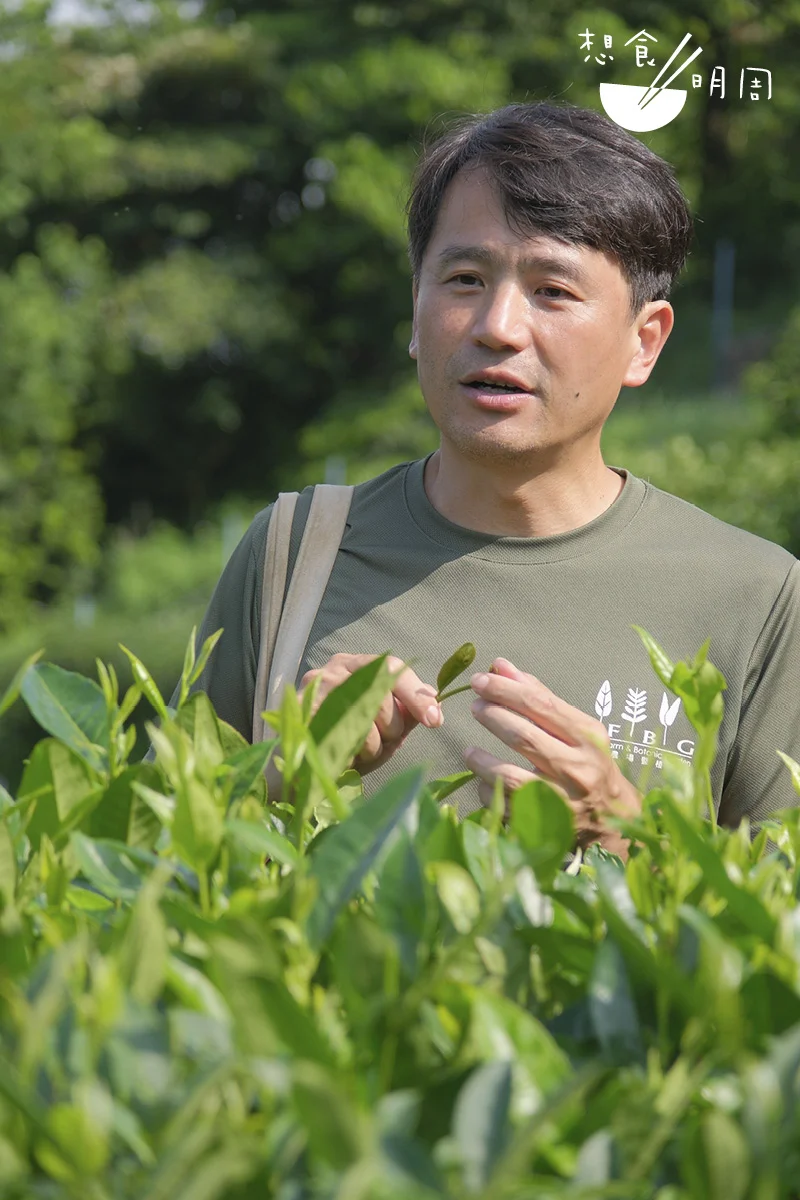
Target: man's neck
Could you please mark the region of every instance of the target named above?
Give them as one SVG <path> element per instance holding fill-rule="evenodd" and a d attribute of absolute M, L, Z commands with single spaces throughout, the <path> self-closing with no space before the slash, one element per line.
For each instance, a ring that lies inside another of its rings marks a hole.
<path fill-rule="evenodd" d="M 475 531 L 497 536 L 548 537 L 571 531 L 589 523 L 608 509 L 621 492 L 625 481 L 620 475 L 604 464 L 598 450 L 598 460 L 578 473 L 555 470 L 510 482 L 508 474 L 498 478 L 498 467 L 466 462 L 460 458 L 451 458 L 439 448 L 427 462 L 424 474 L 424 488 L 429 501 L 440 514 L 453 523 Z"/>

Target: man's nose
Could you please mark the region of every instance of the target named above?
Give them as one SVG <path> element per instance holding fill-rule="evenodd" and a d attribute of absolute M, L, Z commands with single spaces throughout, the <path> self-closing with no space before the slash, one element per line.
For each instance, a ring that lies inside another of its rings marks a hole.
<path fill-rule="evenodd" d="M 531 309 L 529 299 L 524 290 L 514 283 L 507 283 L 487 290 L 483 303 L 476 314 L 473 330 L 474 339 L 494 348 L 510 346 L 521 348 L 529 343 L 531 331 L 530 323 Z"/>

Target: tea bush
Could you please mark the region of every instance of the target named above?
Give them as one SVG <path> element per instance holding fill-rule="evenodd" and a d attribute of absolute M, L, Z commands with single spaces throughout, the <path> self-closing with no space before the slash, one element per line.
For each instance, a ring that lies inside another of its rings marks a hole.
<path fill-rule="evenodd" d="M 421 767 L 403 771 L 365 803 L 353 761 L 393 680 L 385 654 L 360 669 L 312 710 L 316 682 L 300 697 L 288 686 L 279 710 L 266 715 L 275 738 L 254 747 L 218 718 L 204 693 L 188 693 L 214 640 L 194 663 L 194 631 L 187 648 L 179 707 L 169 710 L 142 662 L 129 653 L 135 683 L 121 697 L 115 671 L 98 660 L 98 682 L 36 659 L 25 663 L 0 704 L 0 716 L 20 695 L 47 735 L 35 745 L 15 794 L 0 793 L 0 1194 L 10 1200 L 216 1200 L 423 1200 L 623 1197 L 635 1200 L 775 1200 L 796 1195 L 800 1173 L 800 810 L 788 809 L 758 831 L 722 829 L 704 815 L 722 707 L 723 676 L 707 660 L 708 642 L 691 663 L 674 663 L 639 629 L 656 672 L 684 702 L 699 737 L 695 763 L 667 765 L 635 822 L 619 823 L 634 840 L 626 863 L 595 848 L 569 861 L 574 835 L 570 808 L 543 780 L 515 790 L 506 822 L 499 788 L 492 807 L 459 823 L 446 800 L 470 772 L 423 784 Z M 159 715 L 160 727 L 150 726 L 156 761 L 131 763 L 131 716 L 144 696 Z M 273 754 L 284 784 L 280 802 L 268 801 L 263 770 Z M 462 670 L 469 653 L 441 670 L 440 689 Z M 799 793 L 800 766 L 781 755 Z"/>

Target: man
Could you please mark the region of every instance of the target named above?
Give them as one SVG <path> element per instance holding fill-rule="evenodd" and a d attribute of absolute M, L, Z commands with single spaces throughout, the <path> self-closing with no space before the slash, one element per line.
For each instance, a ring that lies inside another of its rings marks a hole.
<path fill-rule="evenodd" d="M 550 780 L 573 806 L 580 840 L 625 853 L 625 845 L 606 823 L 607 813 L 635 814 L 642 802 L 636 781 L 647 763 L 655 787 L 666 757 L 691 763 L 696 738 L 680 702 L 663 688 L 632 625 L 644 626 L 673 660 L 692 657 L 710 635 L 710 657 L 728 681 L 711 789 L 720 820 L 731 825 L 797 801 L 778 749 L 800 760 L 800 564 L 786 549 L 740 530 L 602 460 L 601 432 L 621 389 L 646 382 L 674 324 L 668 293 L 686 260 L 693 228 L 687 204 L 668 164 L 601 114 L 566 106 L 519 104 L 461 122 L 425 151 L 417 169 L 408 211 L 413 287 L 413 332 L 410 347 L 427 407 L 441 435 L 438 451 L 356 486 L 342 543 L 295 682 L 301 690 L 320 674 L 318 701 L 364 662 L 390 650 L 393 669 L 414 660 L 393 687 L 356 761 L 368 796 L 404 767 L 424 761 L 430 779 L 470 768 L 477 777 L 454 795 L 462 816 L 489 801 L 498 774 L 508 790 L 536 776 Z M 225 632 L 201 681 L 221 716 L 250 738 L 264 555 L 271 506 L 257 515 L 216 586 L 199 638 L 222 626 Z M 466 640 L 476 644 L 481 676 L 492 663 L 499 674 L 473 679 L 474 705 L 466 692 L 447 702 L 444 722 L 434 703 L 438 668 Z M 294 565 L 312 494 L 308 487 L 299 496 L 288 565 Z"/>

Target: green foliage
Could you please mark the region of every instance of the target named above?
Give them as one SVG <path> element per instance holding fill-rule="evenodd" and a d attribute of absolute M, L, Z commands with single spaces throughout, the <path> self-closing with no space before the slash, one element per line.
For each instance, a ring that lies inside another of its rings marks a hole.
<path fill-rule="evenodd" d="M 219 576 L 222 566 L 222 543 L 218 528 L 211 524 L 201 525 L 189 535 L 163 522 L 156 522 L 142 538 L 120 529 L 111 540 L 102 565 L 106 583 L 101 592 L 103 605 L 122 617 L 166 610 L 191 598 L 206 602 Z"/>
<path fill-rule="evenodd" d="M 776 434 L 796 438 L 800 429 L 800 307 L 792 309 L 768 359 L 749 368 L 744 377 L 744 386 L 747 393 L 759 399 L 770 419 L 771 427 Z"/>
<path fill-rule="evenodd" d="M 105 24 L 70 30 L 47 23 L 48 0 L 0 6 L 0 40 L 6 48 L 0 91 L 3 142 L 0 184 L 0 310 L 5 335 L 0 350 L 0 627 L 25 620 L 29 597 L 61 593 L 96 567 L 102 522 L 124 523 L 135 503 L 189 529 L 225 494 L 268 495 L 321 477 L 326 440 L 305 427 L 331 414 L 345 434 L 354 416 L 368 453 L 346 449 L 365 477 L 427 449 L 435 432 L 421 401 L 408 354 L 410 291 L 402 223 L 410 173 L 425 134 L 437 132 L 443 114 L 485 111 L 517 99 L 557 99 L 597 108 L 602 69 L 579 52 L 582 29 L 606 30 L 616 41 L 615 78 L 635 82 L 640 74 L 621 44 L 642 27 L 643 16 L 632 0 L 610 9 L 571 4 L 433 0 L 425 5 L 341 4 L 312 0 L 300 6 L 254 0 L 211 0 L 190 20 L 180 0 L 156 0 L 147 23 L 129 22 L 114 8 Z M 701 221 L 678 308 L 678 325 L 657 368 L 703 391 L 708 367 L 708 310 L 714 239 L 729 235 L 737 250 L 737 298 L 763 294 L 763 278 L 785 279 L 789 295 L 797 272 L 796 220 L 798 103 L 793 81 L 800 25 L 790 5 L 752 13 L 747 5 L 702 0 L 689 13 L 659 5 L 646 21 L 661 50 L 690 28 L 708 63 L 726 63 L 729 84 L 754 57 L 775 71 L 773 101 L 705 104 L 705 89 L 692 89 L 682 118 L 646 140 L 673 163 Z"/>
<path fill-rule="evenodd" d="M 37 646 L 44 647 L 48 660 L 62 668 L 85 675 L 92 673 L 97 657 L 113 666 L 120 680 L 132 681 L 130 662 L 118 644 L 120 639 L 150 665 L 152 675 L 161 693 L 169 695 L 181 673 L 182 651 L 187 629 L 200 623 L 208 596 L 208 589 L 203 597 L 168 608 L 155 607 L 141 612 L 122 614 L 99 605 L 95 621 L 90 625 L 77 624 L 71 606 L 59 605 L 33 617 L 18 635 L 0 642 L 0 689 L 10 685 L 20 660 L 31 654 Z M 0 722 L 0 781 L 13 790 L 19 783 L 22 760 L 30 754 L 38 735 L 37 723 L 24 705 L 13 705 Z M 144 723 L 155 715 L 148 701 L 143 701 L 134 711 L 133 720 L 137 736 L 137 752 L 143 755 L 149 746 Z"/>
<path fill-rule="evenodd" d="M 11 270 L 0 275 L 0 319 L 4 332 L 3 352 L 0 356 L 0 389 L 3 395 L 0 446 L 0 632 L 21 626 L 28 612 L 31 597 L 51 596 L 63 591 L 77 571 L 87 572 L 99 562 L 98 540 L 104 516 L 100 489 L 88 471 L 84 455 L 75 447 L 81 402 L 85 399 L 94 368 L 95 339 L 102 322 L 101 299 L 109 275 L 103 242 L 90 238 L 79 244 L 72 229 L 45 225 L 37 233 L 37 254 L 20 255 Z M 64 303 L 65 291 L 74 292 L 70 303 Z"/>
<path fill-rule="evenodd" d="M 794 1196 L 800 1163 L 800 976 L 795 921 L 800 868 L 800 808 L 785 811 L 756 831 L 719 828 L 701 816 L 709 755 L 685 788 L 670 773 L 645 797 L 641 816 L 619 825 L 634 842 L 627 862 L 594 848 L 561 869 L 575 839 L 570 809 L 542 780 L 515 790 L 508 827 L 493 808 L 460 823 L 417 768 L 402 772 L 366 803 L 346 767 L 393 679 L 382 655 L 331 692 L 314 715 L 291 687 L 268 719 L 279 737 L 253 747 L 217 718 L 205 694 L 187 695 L 194 662 L 194 631 L 186 653 L 181 704 L 151 729 L 156 762 L 131 763 L 130 719 L 151 676 L 140 663 L 135 685 L 121 698 L 115 670 L 98 662 L 98 683 L 39 661 L 27 663 L 17 686 L 45 729 L 15 794 L 0 792 L 0 1191 L 11 1200 L 84 1196 L 99 1200 L 168 1196 L 236 1200 L 247 1196 L 411 1200 L 587 1196 L 668 1200 Z M 714 747 L 724 679 L 707 659 L 708 642 L 691 663 L 671 663 L 643 629 L 639 631 L 656 671 L 687 704 L 701 746 Z M 268 804 L 263 769 L 281 741 L 285 798 Z M 800 793 L 800 766 L 783 756 Z"/>
<path fill-rule="evenodd" d="M 757 433 L 716 440 L 702 447 L 690 435 L 679 433 L 672 436 L 659 448 L 626 445 L 622 454 L 617 448 L 605 457 L 608 462 L 628 468 L 636 475 L 727 522 L 784 547 L 797 556 L 800 552 L 800 510 L 795 483 L 800 452 L 800 438 L 759 437 Z"/>

